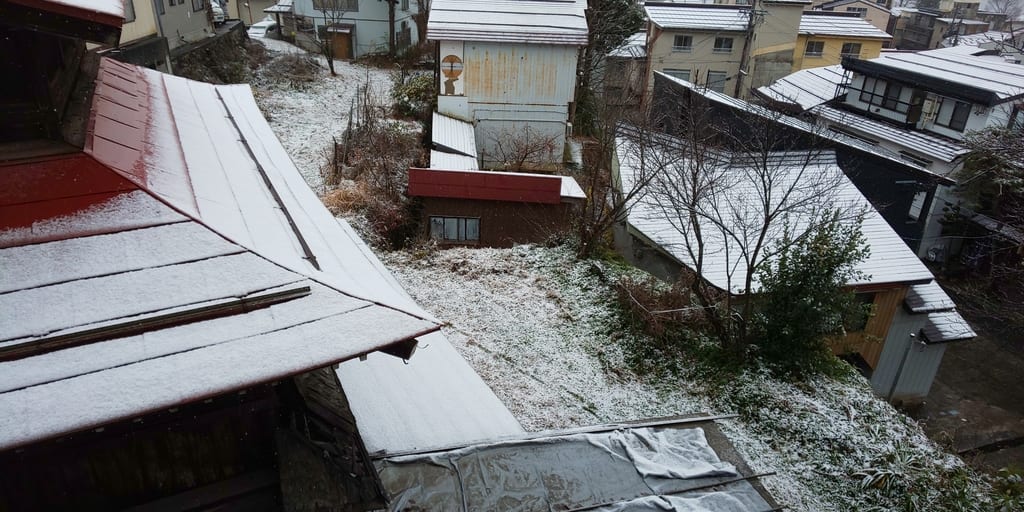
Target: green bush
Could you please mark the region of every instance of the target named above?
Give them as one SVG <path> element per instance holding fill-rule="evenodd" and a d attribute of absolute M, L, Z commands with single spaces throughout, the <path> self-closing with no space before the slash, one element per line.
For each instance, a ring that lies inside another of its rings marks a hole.
<path fill-rule="evenodd" d="M 434 75 L 423 73 L 419 74 L 405 75 L 397 72 L 393 77 L 392 98 L 394 102 L 393 109 L 396 115 L 414 118 L 428 123 L 435 104 L 437 92 L 434 83 Z"/>

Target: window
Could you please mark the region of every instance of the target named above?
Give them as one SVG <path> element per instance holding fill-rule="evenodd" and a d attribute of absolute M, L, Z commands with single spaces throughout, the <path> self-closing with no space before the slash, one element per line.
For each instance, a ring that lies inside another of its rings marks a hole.
<path fill-rule="evenodd" d="M 409 0 L 401 0 L 401 2 L 400 7 L 402 11 L 409 11 L 410 7 L 410 5 Z"/>
<path fill-rule="evenodd" d="M 805 56 L 810 57 L 820 57 L 823 55 L 824 47 L 824 41 L 808 41 L 805 50 Z"/>
<path fill-rule="evenodd" d="M 715 71 L 709 71 L 707 75 L 707 86 L 710 90 L 721 93 L 724 93 L 725 87 L 725 83 L 727 80 L 725 72 Z"/>
<path fill-rule="evenodd" d="M 927 193 L 926 191 L 919 191 L 914 195 L 908 214 L 908 218 L 914 221 L 919 220 L 922 212 Z"/>
<path fill-rule="evenodd" d="M 970 114 L 971 105 L 965 102 L 953 100 L 949 98 L 942 98 L 940 107 L 935 122 L 936 124 L 961 132 L 966 128 L 966 124 Z"/>
<path fill-rule="evenodd" d="M 858 13 L 860 17 L 866 17 L 867 12 L 867 8 L 863 7 L 847 7 L 846 10 L 848 12 L 853 12 Z"/>
<path fill-rule="evenodd" d="M 198 12 L 203 10 L 206 6 L 206 0 L 192 0 L 192 7 L 194 12 Z"/>
<path fill-rule="evenodd" d="M 843 43 L 841 51 L 841 56 L 847 57 L 859 57 L 861 50 L 861 43 Z"/>
<path fill-rule="evenodd" d="M 674 37 L 672 51 L 677 52 L 692 52 L 692 36 L 686 35 L 675 35 Z"/>
<path fill-rule="evenodd" d="M 882 106 L 885 108 L 891 110 L 897 110 L 899 103 L 899 98 L 902 91 L 902 86 L 894 83 L 890 83 L 886 86 Z"/>
<path fill-rule="evenodd" d="M 125 0 L 125 17 L 124 22 L 127 23 L 135 21 L 136 15 L 134 7 L 133 0 Z"/>
<path fill-rule="evenodd" d="M 165 11 L 164 0 L 156 0 L 157 12 L 157 14 L 161 15 L 165 14 Z"/>
<path fill-rule="evenodd" d="M 733 38 L 716 37 L 715 40 L 713 50 L 714 53 L 731 53 L 733 45 Z"/>
<path fill-rule="evenodd" d="M 883 108 L 901 113 L 907 113 L 910 106 L 908 102 L 899 100 L 903 90 L 902 85 L 869 77 L 865 77 L 863 86 L 861 90 L 860 100 L 871 105 L 879 106 Z"/>
<path fill-rule="evenodd" d="M 691 72 L 690 70 L 676 69 L 670 69 L 666 68 L 664 71 L 665 74 L 673 77 L 688 81 L 690 81 Z"/>
<path fill-rule="evenodd" d="M 444 242 L 475 242 L 479 241 L 479 218 L 451 217 L 430 216 L 430 235 L 431 239 Z"/>

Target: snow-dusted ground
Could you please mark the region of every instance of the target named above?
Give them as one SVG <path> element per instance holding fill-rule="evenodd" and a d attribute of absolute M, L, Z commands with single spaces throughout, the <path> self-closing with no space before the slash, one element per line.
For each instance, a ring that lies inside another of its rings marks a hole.
<path fill-rule="evenodd" d="M 624 332 L 609 301 L 614 292 L 606 282 L 623 270 L 598 262 L 577 262 L 568 250 L 525 246 L 507 250 L 494 249 L 399 252 L 383 255 L 386 263 L 420 304 L 448 323 L 445 334 L 527 430 L 554 429 L 688 413 L 739 414 L 739 418 L 719 423 L 756 472 L 778 472 L 763 481 L 776 498 L 795 511 L 900 510 L 912 499 L 920 510 L 959 510 L 955 503 L 968 503 L 966 510 L 989 510 L 981 490 L 986 486 L 955 457 L 945 453 L 926 437 L 917 424 L 875 397 L 864 380 L 855 375 L 841 380 L 821 378 L 799 387 L 750 373 L 721 388 L 694 378 L 637 376 L 628 369 L 621 343 L 635 335 Z M 350 107 L 360 85 L 368 82 L 380 94 L 388 94 L 390 83 L 388 72 L 337 61 L 338 77 L 331 77 L 324 67 L 318 81 L 302 91 L 278 86 L 257 86 L 256 95 L 274 130 L 314 191 L 323 193 L 319 169 L 324 161 L 323 149 L 345 128 Z M 892 490 L 861 489 L 859 471 L 873 468 L 891 476 Z M 265 41 L 272 51 L 294 52 L 298 49 L 278 41 Z"/>
<path fill-rule="evenodd" d="M 371 93 L 380 97 L 389 97 L 392 81 L 388 71 L 335 59 L 336 76 L 331 76 L 324 57 L 317 55 L 316 59 L 321 66 L 318 80 L 303 89 L 296 89 L 281 85 L 261 85 L 254 87 L 255 95 L 271 127 L 312 189 L 320 195 L 324 192 L 320 170 L 327 160 L 327 151 L 331 146 L 334 138 L 339 138 L 347 126 L 349 115 L 360 87 L 369 84 Z M 270 39 L 258 39 L 273 55 L 288 53 L 306 53 L 288 42 Z"/>
<path fill-rule="evenodd" d="M 778 500 L 798 511 L 898 510 L 899 500 L 873 489 L 861 490 L 856 472 L 870 467 L 891 468 L 877 460 L 900 452 L 925 468 L 919 473 L 936 488 L 915 490 L 927 510 L 943 510 L 934 506 L 935 494 L 943 491 L 937 475 L 962 467 L 964 463 L 933 445 L 916 423 L 874 397 L 866 381 L 855 375 L 839 381 L 823 377 L 806 386 L 789 385 L 759 374 L 746 374 L 722 389 L 687 378 L 638 376 L 628 370 L 619 341 L 633 335 L 621 331 L 611 301 L 615 291 L 607 284 L 625 270 L 598 262 L 578 262 L 567 249 L 522 246 L 511 249 L 452 249 L 435 252 L 397 252 L 384 255 L 385 263 L 420 304 L 450 324 L 444 333 L 528 430 L 556 429 L 685 413 L 740 414 L 739 418 L 719 422 L 756 473 L 776 471 L 777 475 L 763 479 Z"/>

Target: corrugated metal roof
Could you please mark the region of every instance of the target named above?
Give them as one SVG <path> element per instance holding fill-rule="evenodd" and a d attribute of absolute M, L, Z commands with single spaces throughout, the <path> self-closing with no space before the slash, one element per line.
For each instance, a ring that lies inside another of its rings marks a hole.
<path fill-rule="evenodd" d="M 686 4 L 677 4 L 675 5 L 648 5 L 644 7 L 649 20 L 660 28 L 669 29 L 714 30 L 731 31 L 746 31 L 749 9 L 720 7 L 710 8 Z"/>
<path fill-rule="evenodd" d="M 926 313 L 940 311 L 947 311 L 955 308 L 955 304 L 936 281 L 925 284 L 914 285 L 909 288 L 905 299 L 905 303 L 908 309 L 914 313 Z"/>
<path fill-rule="evenodd" d="M 473 123 L 447 116 L 434 111 L 432 118 L 432 141 L 436 149 L 444 151 L 454 152 L 474 158 L 478 156 L 475 137 L 475 132 Z"/>
<path fill-rule="evenodd" d="M 891 12 L 885 6 L 869 0 L 835 0 L 834 1 L 823 3 L 814 8 L 828 11 L 829 10 L 854 3 L 860 3 L 866 6 L 880 10 L 887 13 Z"/>
<path fill-rule="evenodd" d="M 820 105 L 812 109 L 813 113 L 833 124 L 839 125 L 849 130 L 867 135 L 875 138 L 904 146 L 916 153 L 949 163 L 968 153 L 968 149 L 954 140 L 916 130 L 912 130 L 898 127 L 860 115 L 826 105 Z"/>
<path fill-rule="evenodd" d="M 426 36 L 429 40 L 476 41 L 518 43 L 551 44 L 582 46 L 588 43 L 588 28 L 585 15 L 586 2 L 582 0 L 497 0 L 484 2 L 472 0 L 434 0 L 431 4 Z"/>
<path fill-rule="evenodd" d="M 88 21 L 98 22 L 103 24 L 120 28 L 124 20 L 124 9 L 125 5 L 123 0 L 5 0 L 11 3 L 23 5 L 28 7 Z"/>
<path fill-rule="evenodd" d="M 841 65 L 833 65 L 823 67 L 800 70 L 777 80 L 769 85 L 758 88 L 757 93 L 773 101 L 790 105 L 801 110 L 806 110 L 832 100 L 836 97 L 839 85 L 844 82 L 844 71 Z"/>
<path fill-rule="evenodd" d="M 994 93 L 999 100 L 1006 100 L 1024 95 L 1024 67 L 995 62 L 981 57 L 965 55 L 951 55 L 941 50 L 936 52 L 928 51 L 913 53 L 889 53 L 867 62 L 889 68 L 911 79 L 916 74 L 948 82 L 952 86 L 962 84 Z"/>
<path fill-rule="evenodd" d="M 956 183 L 951 179 L 942 177 L 920 166 L 902 159 L 898 154 L 881 147 L 843 134 L 821 129 L 812 124 L 792 116 L 783 115 L 769 109 L 704 88 L 696 86 L 692 83 L 656 71 L 655 74 L 661 79 L 669 80 L 698 94 L 710 100 L 781 124 L 807 133 L 812 134 L 851 148 L 870 153 L 889 160 L 902 166 L 912 168 L 937 180 L 941 183 L 951 184 Z"/>
<path fill-rule="evenodd" d="M 929 313 L 927 321 L 921 332 L 926 343 L 941 343 L 968 340 L 978 336 L 960 314 L 954 311 L 940 312 Z"/>
<path fill-rule="evenodd" d="M 942 41 L 941 45 L 946 47 L 957 48 L 965 47 L 963 51 L 984 51 L 979 48 L 969 48 L 972 47 L 979 47 L 984 44 L 992 44 L 997 45 L 1003 42 L 1011 42 L 1013 39 L 1013 34 L 999 31 L 987 31 L 982 33 L 967 35 L 961 35 L 947 38 Z"/>
<path fill-rule="evenodd" d="M 344 231 L 307 186 L 262 117 L 247 86 L 211 86 L 103 58 L 87 136 L 89 156 L 71 155 L 72 162 L 32 162 L 34 181 L 8 164 L 0 175 L 4 190 L 17 183 L 20 192 L 0 197 L 3 211 L 34 211 L 36 219 L 24 225 L 24 215 L 0 227 L 0 289 L 0 450 L 110 423 L 322 367 L 435 331 L 438 324 L 402 294 L 394 291 L 377 268 L 367 266 L 365 248 Z M 76 180 L 55 181 L 70 165 L 74 167 Z M 64 209 L 37 206 L 48 202 L 66 202 Z M 315 254 L 319 270 L 308 258 Z"/>
<path fill-rule="evenodd" d="M 293 0 L 278 0 L 276 4 L 271 6 L 264 9 L 264 12 L 271 13 L 289 13 L 293 12 Z"/>
<path fill-rule="evenodd" d="M 774 177 L 773 186 L 775 202 L 783 200 L 783 190 L 792 190 L 786 198 L 787 204 L 811 201 L 818 208 L 833 208 L 851 214 L 863 209 L 865 214 L 861 230 L 870 248 L 870 255 L 856 266 L 865 276 L 850 285 L 867 285 L 929 281 L 934 277 L 888 224 L 841 171 L 831 151 L 818 153 L 798 152 L 776 153 L 768 164 Z M 678 221 L 667 215 L 658 198 L 659 190 L 669 190 L 674 175 L 670 172 L 654 178 L 646 194 L 632 202 L 628 215 L 629 225 L 685 266 L 695 270 L 696 264 L 686 248 L 690 230 L 676 225 Z M 740 292 L 744 285 L 737 276 L 744 276 L 745 265 L 734 237 L 723 235 L 712 219 L 702 218 L 700 222 L 706 246 L 703 276 L 709 283 L 723 290 Z M 723 187 L 717 195 L 716 211 L 734 212 L 717 219 L 736 233 L 744 232 L 729 224 L 757 215 L 757 186 L 749 172 L 750 168 L 741 162 L 729 161 L 718 164 L 713 172 L 720 173 Z M 651 172 L 637 156 L 637 146 L 633 141 L 619 137 L 616 149 L 624 188 L 629 189 L 636 177 Z M 664 154 L 664 148 L 659 146 L 646 148 L 646 162 L 668 162 L 668 168 L 676 169 L 689 163 L 685 157 Z M 821 196 L 821 190 L 793 185 L 807 181 L 812 177 L 836 184 L 833 197 Z M 810 220 L 801 208 L 789 215 L 788 222 L 792 229 L 802 229 Z M 785 233 L 780 219 L 763 246 L 770 247 Z M 760 287 L 755 280 L 755 290 Z"/>
<path fill-rule="evenodd" d="M 647 54 L 646 51 L 646 32 L 639 32 L 632 35 L 619 47 L 609 52 L 608 57 L 637 59 L 638 58 L 645 58 Z"/>
<path fill-rule="evenodd" d="M 450 153 L 435 150 L 431 150 L 430 155 L 430 169 L 461 170 L 479 170 L 478 162 L 476 158 L 460 154 Z"/>
<path fill-rule="evenodd" d="M 801 18 L 799 28 L 799 34 L 803 35 L 854 38 L 879 39 L 891 39 L 892 36 L 863 19 L 858 17 L 818 15 L 805 13 Z"/>

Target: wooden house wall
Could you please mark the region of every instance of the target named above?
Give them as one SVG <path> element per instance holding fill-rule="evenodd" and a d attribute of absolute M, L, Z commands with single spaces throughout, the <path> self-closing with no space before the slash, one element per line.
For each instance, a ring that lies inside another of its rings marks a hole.
<path fill-rule="evenodd" d="M 875 292 L 875 296 L 873 304 L 873 313 L 868 320 L 863 331 L 848 333 L 845 337 L 830 343 L 835 354 L 858 353 L 873 370 L 878 366 L 895 315 L 900 310 L 907 291 L 906 285 Z"/>

